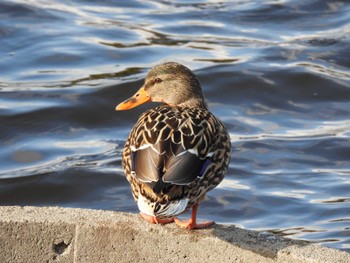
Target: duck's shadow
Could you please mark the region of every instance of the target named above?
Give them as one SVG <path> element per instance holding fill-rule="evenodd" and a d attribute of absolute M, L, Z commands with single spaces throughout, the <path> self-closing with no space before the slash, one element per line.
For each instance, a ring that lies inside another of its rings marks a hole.
<path fill-rule="evenodd" d="M 275 235 L 269 232 L 262 232 L 244 229 L 239 228 L 232 225 L 227 226 L 223 225 L 214 224 L 205 230 L 208 235 L 212 235 L 219 239 L 229 243 L 234 246 L 238 247 L 245 250 L 251 251 L 262 256 L 270 258 L 277 258 L 279 253 L 285 253 L 281 251 L 283 251 L 292 246 L 302 247 L 310 244 L 310 242 L 299 240 L 294 240 Z"/>

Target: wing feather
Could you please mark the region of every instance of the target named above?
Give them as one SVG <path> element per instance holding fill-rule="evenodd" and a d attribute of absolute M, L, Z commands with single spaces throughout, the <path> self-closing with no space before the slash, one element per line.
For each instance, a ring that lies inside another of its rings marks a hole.
<path fill-rule="evenodd" d="M 209 116 L 207 120 L 203 119 L 202 115 L 198 121 L 198 115 L 194 116 L 175 116 L 174 110 L 170 109 L 166 111 L 162 109 L 162 116 L 158 115 L 151 111 L 141 116 L 139 122 L 134 129 L 137 133 L 131 141 L 132 152 L 131 165 L 134 177 L 144 183 L 146 183 L 156 192 L 165 191 L 170 185 L 187 185 L 203 175 L 206 169 L 211 162 L 210 157 L 212 153 L 210 152 L 213 138 L 217 138 L 216 134 L 215 123 L 207 123 L 213 120 Z M 161 124 L 155 122 L 154 119 L 158 120 L 162 119 Z"/>

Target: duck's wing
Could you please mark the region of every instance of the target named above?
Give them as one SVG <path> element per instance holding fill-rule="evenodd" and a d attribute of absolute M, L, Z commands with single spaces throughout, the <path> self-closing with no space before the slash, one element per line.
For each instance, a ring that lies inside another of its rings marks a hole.
<path fill-rule="evenodd" d="M 177 144 L 162 141 L 155 145 L 149 145 L 145 148 L 136 150 L 132 152 L 132 170 L 137 179 L 145 183 L 149 183 L 161 181 L 166 184 L 183 185 L 188 185 L 203 174 L 204 166 L 209 164 L 208 158 L 201 159 L 195 154 L 193 149 L 184 149 L 181 144 Z M 159 148 L 162 148 L 161 144 L 167 144 L 167 150 L 163 152 L 159 152 Z"/>
<path fill-rule="evenodd" d="M 134 140 L 131 140 L 131 167 L 133 176 L 140 181 L 149 185 L 155 192 L 159 192 L 172 185 L 188 185 L 198 178 L 202 176 L 206 169 L 211 163 L 212 149 L 213 144 L 217 138 L 216 130 L 213 124 L 208 121 L 192 122 L 185 119 L 168 120 L 169 118 L 160 119 L 164 122 L 160 125 L 158 117 L 158 122 L 154 122 L 154 117 L 149 119 L 146 115 L 140 118 L 141 123 L 137 124 L 134 129 Z M 195 127 L 188 127 L 195 124 Z"/>

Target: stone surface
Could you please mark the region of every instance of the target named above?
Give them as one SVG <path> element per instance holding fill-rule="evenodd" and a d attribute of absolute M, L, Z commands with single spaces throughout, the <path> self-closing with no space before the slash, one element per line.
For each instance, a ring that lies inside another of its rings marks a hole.
<path fill-rule="evenodd" d="M 191 231 L 178 228 L 175 224 L 161 225 L 152 225 L 140 219 L 138 215 L 108 211 L 65 208 L 51 207 L 12 207 L 0 207 L 0 262 L 80 262 L 84 263 L 123 262 L 260 262 L 286 262 L 290 263 L 305 262 L 345 262 L 350 262 L 350 254 L 345 252 L 310 244 L 306 242 L 287 239 L 269 233 L 246 230 L 230 226 L 215 225 L 207 229 Z"/>

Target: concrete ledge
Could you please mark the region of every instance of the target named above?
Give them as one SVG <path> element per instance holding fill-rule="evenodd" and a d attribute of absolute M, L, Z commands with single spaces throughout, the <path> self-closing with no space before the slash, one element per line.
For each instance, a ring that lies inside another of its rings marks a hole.
<path fill-rule="evenodd" d="M 0 207 L 0 262 L 79 262 L 86 263 L 123 262 L 251 262 L 286 262 L 290 263 L 305 262 L 350 262 L 350 254 L 344 252 L 307 243 L 302 241 L 290 240 L 267 233 L 245 230 L 231 226 L 215 225 L 211 228 L 203 230 L 189 231 L 180 229 L 173 224 L 165 225 L 151 225 L 140 219 L 138 215 L 108 211 L 78 209 L 51 207 L 10 207 Z"/>

